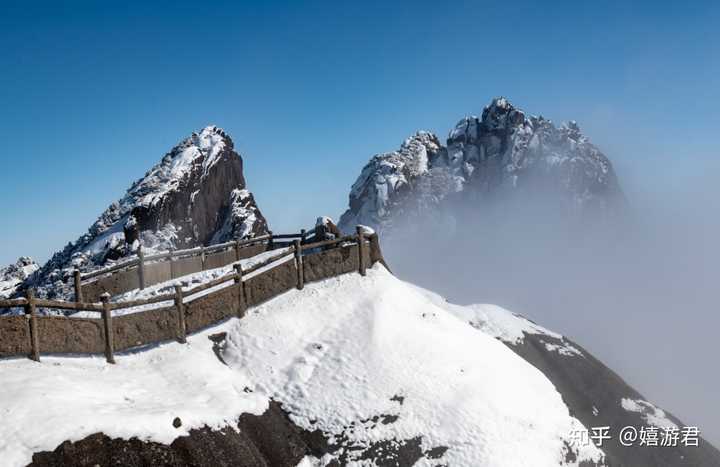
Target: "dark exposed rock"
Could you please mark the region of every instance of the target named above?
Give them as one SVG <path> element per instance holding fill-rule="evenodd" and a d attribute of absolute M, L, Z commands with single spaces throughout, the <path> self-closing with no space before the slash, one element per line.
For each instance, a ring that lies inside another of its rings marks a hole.
<path fill-rule="evenodd" d="M 351 446 L 343 436 L 329 444 L 329 437 L 318 430 L 308 431 L 295 426 L 277 402 L 271 402 L 268 410 L 260 416 L 245 414 L 241 416 L 236 430 L 230 427 L 215 431 L 206 427 L 190 431 L 190 435 L 178 438 L 170 445 L 142 441 L 135 438 L 129 440 L 113 439 L 99 433 L 75 442 L 65 441 L 52 452 L 40 452 L 33 455 L 32 467 L 58 467 L 71 465 L 76 467 L 115 466 L 138 467 L 162 466 L 171 467 L 207 466 L 270 467 L 295 467 L 307 454 L 319 457 L 329 454 L 335 458 L 330 465 L 345 465 L 351 460 L 371 460 L 381 467 L 411 467 L 421 458 L 439 459 L 448 448 L 436 447 L 424 452 L 421 448 L 421 438 L 373 443 L 368 446 Z"/>

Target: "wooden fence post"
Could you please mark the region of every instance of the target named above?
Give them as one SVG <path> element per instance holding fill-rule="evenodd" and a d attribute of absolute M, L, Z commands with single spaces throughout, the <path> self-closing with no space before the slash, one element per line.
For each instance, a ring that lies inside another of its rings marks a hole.
<path fill-rule="evenodd" d="M 244 289 L 243 274 L 242 268 L 241 264 L 235 264 L 234 269 L 237 276 L 234 281 L 238 289 L 238 317 L 243 317 L 246 309 L 246 305 Z"/>
<path fill-rule="evenodd" d="M 74 269 L 74 278 L 75 300 L 77 302 L 83 302 L 82 285 L 82 281 L 81 274 L 79 269 Z"/>
<path fill-rule="evenodd" d="M 301 244 L 305 244 L 306 242 L 307 233 L 305 229 L 301 229 L 300 233 L 301 239 Z"/>
<path fill-rule="evenodd" d="M 201 252 L 200 256 L 201 260 L 201 270 L 203 271 L 205 270 L 206 256 L 205 251 L 205 247 L 203 246 L 201 246 Z"/>
<path fill-rule="evenodd" d="M 115 364 L 114 353 L 114 338 L 112 322 L 112 311 L 110 308 L 110 296 L 107 292 L 101 295 L 102 306 L 103 305 L 102 317 L 104 325 L 105 341 L 105 353 L 107 363 Z"/>
<path fill-rule="evenodd" d="M 141 290 L 145 288 L 145 281 L 144 258 L 144 253 L 141 245 L 139 245 L 137 252 L 139 262 L 138 263 L 138 272 L 139 286 Z"/>
<path fill-rule="evenodd" d="M 33 289 L 28 289 L 26 293 L 27 301 L 26 312 L 29 316 L 30 320 L 31 353 L 30 358 L 35 361 L 40 362 L 39 339 L 39 335 L 36 308 L 34 301 L 34 293 Z"/>
<path fill-rule="evenodd" d="M 358 225 L 356 228 L 357 235 L 359 263 L 358 264 L 360 276 L 366 276 L 366 267 L 364 259 L 365 246 L 366 248 L 365 242 L 364 231 L 362 226 Z"/>
<path fill-rule="evenodd" d="M 273 234 L 271 230 L 268 230 L 267 233 L 269 235 L 268 244 L 268 248 L 266 249 L 270 250 L 274 249 L 274 241 Z"/>
<path fill-rule="evenodd" d="M 186 329 L 185 314 L 183 300 L 183 296 L 182 287 L 179 285 L 175 285 L 175 305 L 178 316 L 178 342 L 182 343 L 186 343 Z"/>
<path fill-rule="evenodd" d="M 298 238 L 294 242 L 294 253 L 296 262 L 297 274 L 297 289 L 302 290 L 304 286 L 304 269 L 302 251 L 301 242 Z"/>
<path fill-rule="evenodd" d="M 236 261 L 239 261 L 240 259 L 240 241 L 238 238 L 235 243 L 235 249 L 236 257 Z"/>

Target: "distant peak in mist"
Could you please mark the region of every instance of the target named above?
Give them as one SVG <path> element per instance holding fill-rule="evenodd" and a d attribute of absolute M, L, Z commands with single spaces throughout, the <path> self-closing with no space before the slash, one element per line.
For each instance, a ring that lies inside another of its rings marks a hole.
<path fill-rule="evenodd" d="M 340 227 L 348 231 L 356 224 L 365 224 L 386 232 L 395 229 L 399 224 L 422 219 L 457 224 L 458 208 L 466 216 L 497 200 L 510 199 L 535 203 L 541 198 L 561 216 L 611 216 L 616 214 L 624 203 L 624 197 L 610 160 L 581 132 L 578 123 L 571 120 L 558 127 L 544 117 L 529 116 L 504 97 L 495 97 L 483 110 L 481 116 L 464 116 L 449 133 L 444 145 L 434 133 L 420 131 L 405 141 L 399 150 L 374 155 L 351 188 L 348 210 L 341 216 Z"/>

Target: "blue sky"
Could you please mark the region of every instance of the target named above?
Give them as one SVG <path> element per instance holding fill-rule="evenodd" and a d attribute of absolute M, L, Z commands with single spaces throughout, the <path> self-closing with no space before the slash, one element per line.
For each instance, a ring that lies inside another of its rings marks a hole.
<path fill-rule="evenodd" d="M 244 159 L 249 186 L 275 231 L 292 230 L 324 213 L 336 217 L 346 208 L 348 189 L 371 154 L 396 149 L 402 140 L 420 128 L 438 132 L 442 139 L 463 115 L 480 113 L 493 96 L 504 95 L 524 110 L 560 121 L 574 118 L 615 163 L 627 192 L 642 192 L 689 179 L 717 159 L 720 46 L 717 37 L 720 9 L 710 2 L 451 2 L 357 2 L 229 3 L 191 2 L 66 2 L 0 3 L 0 110 L 2 227 L 0 231 L 0 264 L 28 254 L 41 261 L 86 230 L 99 214 L 180 139 L 210 123 L 226 128 Z"/>

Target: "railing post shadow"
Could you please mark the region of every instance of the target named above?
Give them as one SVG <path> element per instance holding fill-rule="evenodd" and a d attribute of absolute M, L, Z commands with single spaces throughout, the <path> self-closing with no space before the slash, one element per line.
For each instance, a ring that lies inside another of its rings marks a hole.
<path fill-rule="evenodd" d="M 107 292 L 101 295 L 102 307 L 103 305 L 102 317 L 104 325 L 105 343 L 105 353 L 107 363 L 115 364 L 114 353 L 114 338 L 112 320 L 112 311 L 110 305 L 110 296 Z"/>

